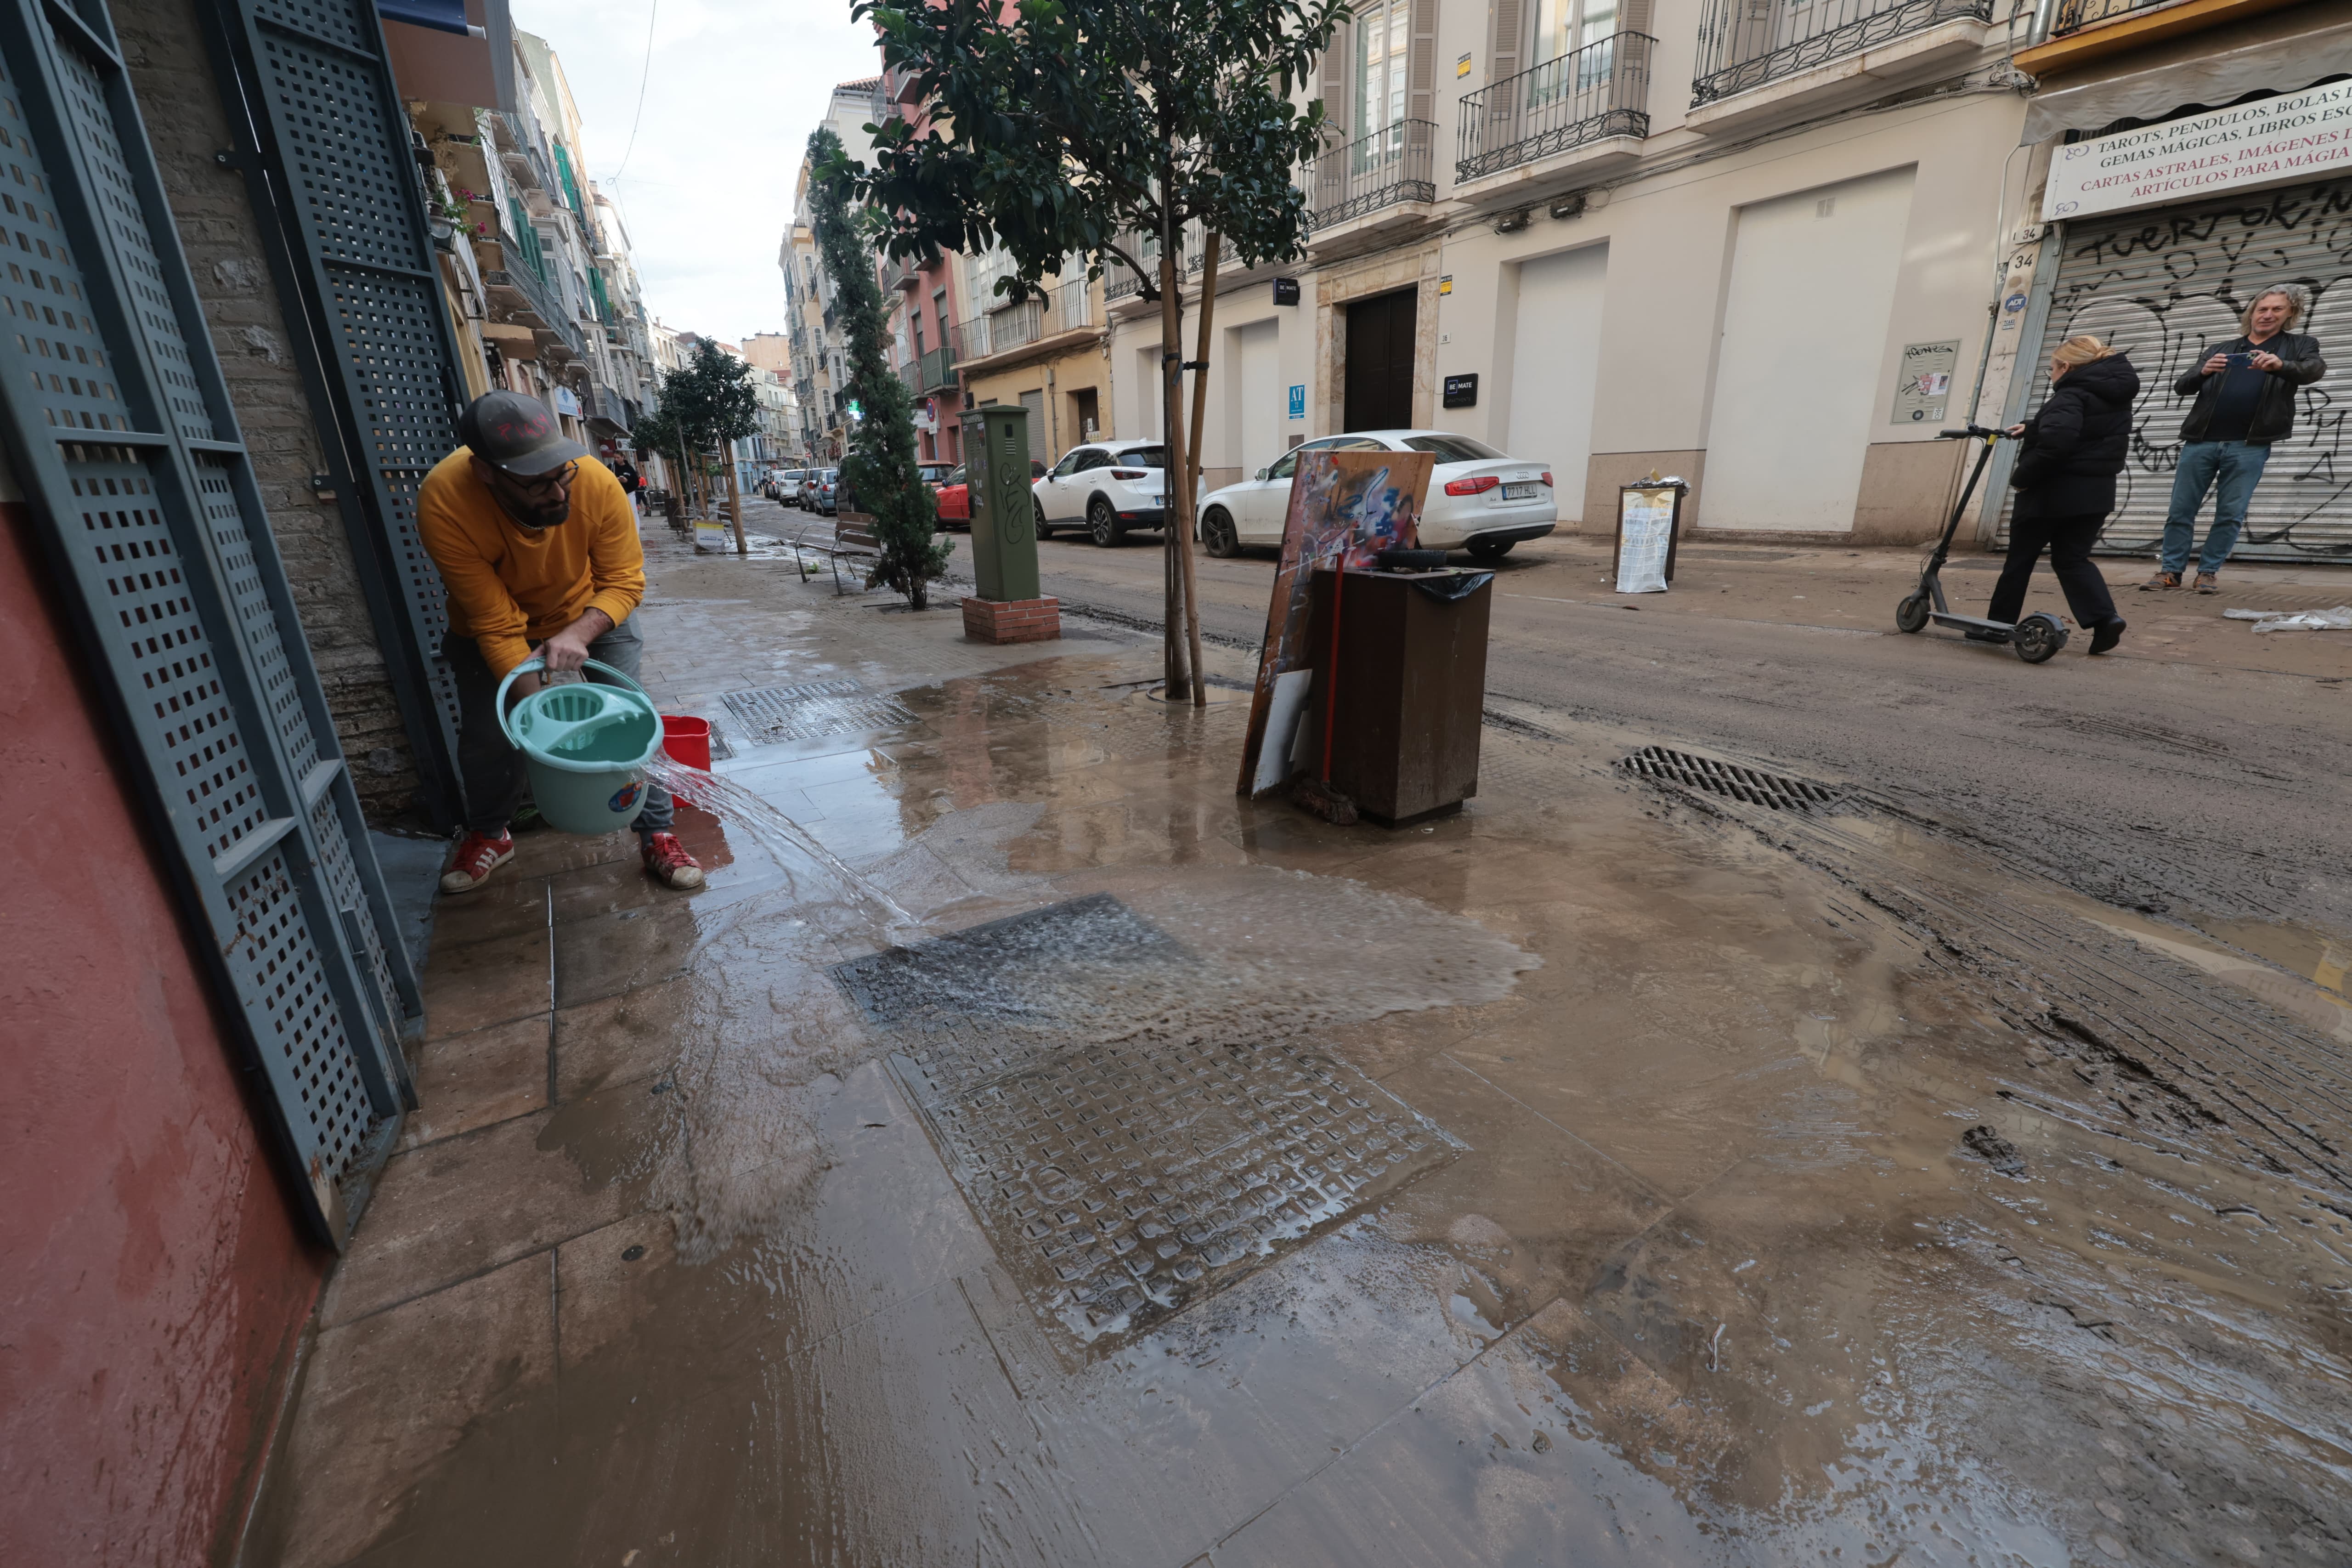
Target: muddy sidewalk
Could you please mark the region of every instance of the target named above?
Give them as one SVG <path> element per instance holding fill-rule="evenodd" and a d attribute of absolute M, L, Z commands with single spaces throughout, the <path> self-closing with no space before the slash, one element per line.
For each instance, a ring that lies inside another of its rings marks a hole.
<path fill-rule="evenodd" d="M 788 551 L 699 561 L 656 541 L 647 678 L 665 707 L 716 721 L 727 781 L 803 826 L 851 878 L 736 815 L 680 814 L 711 884 L 690 897 L 651 885 L 622 842 L 533 836 L 494 885 L 437 912 L 415 1115 L 322 1305 L 247 1553 L 255 1564 L 1191 1563 L 2339 1563 L 2352 1555 L 2352 1187 L 2347 932 L 2296 929 L 2261 952 L 2040 881 L 1829 776 L 1809 807 L 1723 793 L 1697 771 L 1631 764 L 1621 738 L 1569 721 L 1487 727 L 1479 794 L 1462 816 L 1399 832 L 1331 826 L 1231 793 L 1246 708 L 1229 689 L 1201 712 L 1156 700 L 1157 651 L 1099 622 L 1045 652 L 965 644 L 953 607 L 913 615 L 804 577 Z"/>

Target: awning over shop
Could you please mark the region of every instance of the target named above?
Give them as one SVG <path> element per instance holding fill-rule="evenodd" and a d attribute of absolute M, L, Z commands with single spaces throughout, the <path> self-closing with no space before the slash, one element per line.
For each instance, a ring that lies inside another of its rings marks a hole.
<path fill-rule="evenodd" d="M 2029 100 L 2021 142 L 2029 145 L 2068 131 L 2091 132 L 2125 119 L 2160 121 L 2186 109 L 2220 107 L 2259 90 L 2295 91 L 2352 69 L 2352 23 L 2246 46 L 2228 52 L 2042 93 Z"/>
<path fill-rule="evenodd" d="M 508 0 L 378 0 L 387 56 L 402 96 L 407 100 L 512 111 L 515 107 L 512 31 Z"/>
<path fill-rule="evenodd" d="M 486 36 L 485 29 L 468 25 L 464 0 L 379 0 L 378 10 L 382 18 L 461 36 Z"/>

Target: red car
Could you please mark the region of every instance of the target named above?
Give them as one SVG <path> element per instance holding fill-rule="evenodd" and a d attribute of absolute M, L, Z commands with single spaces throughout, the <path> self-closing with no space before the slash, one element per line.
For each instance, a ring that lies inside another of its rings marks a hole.
<path fill-rule="evenodd" d="M 935 490 L 937 516 L 941 528 L 958 526 L 969 531 L 971 521 L 967 468 L 960 465 L 945 475 Z M 1031 464 L 1032 481 L 1044 476 L 1046 468 L 1042 461 L 1033 458 Z"/>

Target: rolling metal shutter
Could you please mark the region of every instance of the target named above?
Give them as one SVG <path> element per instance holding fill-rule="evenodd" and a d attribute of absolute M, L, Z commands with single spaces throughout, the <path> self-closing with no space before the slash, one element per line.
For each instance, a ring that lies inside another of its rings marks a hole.
<path fill-rule="evenodd" d="M 439 650 L 447 627 L 445 587 L 415 530 L 415 496 L 427 471 L 457 445 L 454 418 L 467 397 L 431 247 L 410 132 L 383 49 L 382 33 L 371 0 L 205 0 L 225 82 L 236 81 L 245 101 L 230 111 L 243 147 L 225 159 L 244 166 L 257 215 L 278 230 L 270 256 L 281 296 L 306 317 L 311 341 L 301 359 L 320 411 L 320 426 L 387 669 L 407 726 L 428 811 L 445 827 L 461 813 L 454 759 L 457 705 L 454 679 Z"/>
<path fill-rule="evenodd" d="M 0 209 L 6 212 L 0 263 L 0 435 L 49 551 L 58 596 L 84 640 L 84 658 L 119 734 L 132 794 L 142 802 L 241 1045 L 277 1112 L 275 1129 L 320 1235 L 339 1244 L 349 1226 L 352 1182 L 373 1167 L 412 1091 L 397 1037 L 403 1019 L 420 1013 L 416 987 L 343 762 L 106 12 L 91 0 L 81 13 L 50 0 L 0 0 Z"/>
<path fill-rule="evenodd" d="M 2316 336 L 2330 364 L 2327 375 L 2302 390 L 2294 433 L 2273 449 L 2233 559 L 2306 561 L 2352 560 L 2352 453 L 2340 453 L 2352 389 L 2352 180 L 2337 180 L 2152 211 L 2141 210 L 2066 225 L 2030 395 L 2021 406 L 2029 412 L 2047 397 L 2049 353 L 2071 334 L 2092 333 L 2129 353 L 2142 378 L 2131 455 L 2100 547 L 2113 552 L 2150 553 L 2160 541 L 2189 399 L 2174 395 L 2170 383 L 2210 353 L 2210 345 L 2241 335 L 2240 314 L 2263 287 L 2280 281 L 2302 282 L 2314 293 L 2314 313 L 2294 330 Z M 2213 513 L 2210 494 L 2198 520 L 2200 541 Z"/>

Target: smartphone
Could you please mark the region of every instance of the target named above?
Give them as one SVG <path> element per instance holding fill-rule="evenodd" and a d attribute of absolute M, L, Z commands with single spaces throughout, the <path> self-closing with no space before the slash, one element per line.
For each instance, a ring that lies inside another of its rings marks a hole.
<path fill-rule="evenodd" d="M 2252 358 L 2252 353 L 2233 353 L 2226 356 L 2229 366 L 2232 368 L 2251 368 Z"/>

